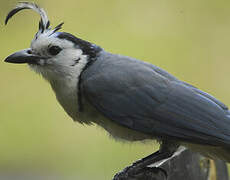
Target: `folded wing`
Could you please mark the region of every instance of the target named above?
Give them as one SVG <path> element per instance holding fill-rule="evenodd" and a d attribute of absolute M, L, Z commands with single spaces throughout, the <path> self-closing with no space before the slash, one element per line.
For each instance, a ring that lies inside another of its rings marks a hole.
<path fill-rule="evenodd" d="M 82 89 L 85 98 L 100 112 L 105 116 L 120 125 L 154 136 L 161 138 L 169 138 L 187 142 L 199 143 L 217 146 L 230 146 L 230 113 L 225 105 L 210 95 L 188 84 L 183 83 L 164 71 L 154 66 L 137 60 L 119 56 L 117 59 L 109 58 L 97 61 L 83 74 Z"/>

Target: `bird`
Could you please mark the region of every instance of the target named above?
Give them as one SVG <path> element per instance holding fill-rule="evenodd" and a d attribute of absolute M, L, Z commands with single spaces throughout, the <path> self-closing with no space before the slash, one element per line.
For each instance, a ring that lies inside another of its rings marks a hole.
<path fill-rule="evenodd" d="M 81 39 L 69 33 L 60 31 L 64 23 L 61 23 L 52 29 L 47 15 L 45 10 L 34 3 L 28 2 L 21 2 L 6 15 L 5 24 L 16 14 L 22 10 L 26 9 L 30 9 L 36 12 L 40 15 L 39 28 L 33 39 L 29 48 L 14 53 L 8 56 L 4 61 L 8 63 L 14 63 L 18 64 L 25 63 L 34 71 L 39 74 L 50 83 L 58 101 L 66 112 L 73 120 L 82 124 L 90 125 L 94 124 L 100 126 L 113 138 L 127 142 L 131 142 L 149 140 L 156 140 L 160 143 L 160 147 L 158 151 L 136 162 L 126 170 L 129 173 L 134 173 L 153 163 L 171 157 L 182 146 L 200 153 L 205 156 L 214 159 L 218 158 L 226 162 L 230 162 L 230 112 L 227 106 L 211 95 L 186 82 L 182 81 L 159 67 L 149 63 L 133 58 L 108 52 L 96 44 Z"/>

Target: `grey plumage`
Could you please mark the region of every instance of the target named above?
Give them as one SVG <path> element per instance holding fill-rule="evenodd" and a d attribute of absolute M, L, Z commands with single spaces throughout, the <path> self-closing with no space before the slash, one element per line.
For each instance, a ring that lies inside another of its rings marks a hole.
<path fill-rule="evenodd" d="M 146 133 L 150 135 L 165 139 L 172 138 L 179 141 L 186 141 L 196 143 L 218 146 L 230 147 L 230 113 L 226 106 L 213 97 L 190 85 L 184 83 L 175 78 L 171 75 L 157 67 L 150 64 L 127 57 L 102 52 L 97 61 L 83 73 L 82 90 L 85 97 L 99 111 L 108 118 L 123 126 Z"/>

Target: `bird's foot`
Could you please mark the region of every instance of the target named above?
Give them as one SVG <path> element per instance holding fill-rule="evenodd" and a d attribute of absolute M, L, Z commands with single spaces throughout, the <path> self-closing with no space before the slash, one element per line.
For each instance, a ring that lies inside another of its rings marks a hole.
<path fill-rule="evenodd" d="M 113 180 L 147 180 L 158 179 L 155 177 L 162 177 L 159 179 L 166 180 L 167 178 L 167 172 L 163 169 L 158 167 L 159 163 L 159 162 L 172 156 L 178 147 L 177 144 L 172 144 L 170 147 L 170 143 L 165 142 L 161 144 L 160 150 L 142 159 L 135 162 L 130 166 L 126 167 L 125 169 L 118 173 L 114 176 Z M 155 165 L 152 167 L 147 167 L 151 165 Z"/>
<path fill-rule="evenodd" d="M 135 169 L 134 167 L 130 166 L 126 168 L 125 169 L 118 173 L 114 176 L 113 180 L 150 180 L 159 179 L 166 180 L 167 178 L 167 173 L 164 169 L 156 167 L 147 167 L 140 169 L 139 168 Z"/>
<path fill-rule="evenodd" d="M 120 172 L 119 172 L 114 176 L 113 180 L 149 180 L 153 179 L 157 177 L 162 177 L 161 180 L 167 179 L 167 173 L 164 169 L 157 167 L 146 167 L 149 165 L 157 161 L 159 157 L 159 155 L 161 155 L 162 154 L 158 151 L 146 157 L 135 162 L 130 166 L 127 167 Z"/>

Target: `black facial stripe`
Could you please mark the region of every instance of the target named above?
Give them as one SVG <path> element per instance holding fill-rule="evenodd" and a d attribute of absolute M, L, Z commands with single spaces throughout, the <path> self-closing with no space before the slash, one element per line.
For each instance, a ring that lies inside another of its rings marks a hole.
<path fill-rule="evenodd" d="M 89 61 L 87 63 L 84 67 L 80 74 L 78 84 L 78 93 L 77 91 L 78 97 L 78 110 L 79 112 L 83 112 L 84 110 L 84 108 L 82 98 L 82 89 L 81 85 L 82 79 L 82 75 L 87 68 L 93 64 L 96 60 L 96 58 L 94 58 Z"/>
<path fill-rule="evenodd" d="M 57 37 L 61 39 L 65 39 L 72 42 L 77 46 L 83 51 L 83 54 L 87 55 L 91 58 L 95 58 L 97 55 L 102 49 L 98 46 L 89 42 L 83 40 L 76 37 L 71 34 L 65 32 L 61 32 Z"/>
<path fill-rule="evenodd" d="M 79 57 L 78 59 L 74 60 L 75 62 L 70 66 L 76 66 L 74 65 L 78 64 L 81 58 Z"/>

